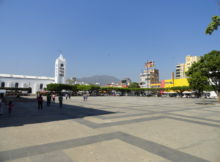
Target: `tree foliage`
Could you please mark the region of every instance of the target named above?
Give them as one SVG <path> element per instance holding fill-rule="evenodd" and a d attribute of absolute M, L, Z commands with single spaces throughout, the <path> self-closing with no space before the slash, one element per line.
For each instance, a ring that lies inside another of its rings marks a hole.
<path fill-rule="evenodd" d="M 213 31 L 218 29 L 218 26 L 220 26 L 220 20 L 219 16 L 213 16 L 212 18 L 212 22 L 210 23 L 206 29 L 205 33 L 210 35 L 214 32 Z"/>
<path fill-rule="evenodd" d="M 47 90 L 52 91 L 60 92 L 60 91 L 64 90 L 76 92 L 81 91 L 89 91 L 90 93 L 97 92 L 98 92 L 98 91 L 100 88 L 100 86 L 94 85 L 81 85 L 75 84 L 77 85 L 63 84 L 59 84 L 51 83 L 53 84 L 48 84 L 47 86 Z"/>
<path fill-rule="evenodd" d="M 212 51 L 209 53 L 202 56 L 199 62 L 193 64 L 187 73 L 187 74 L 189 77 L 188 81 L 193 90 L 198 90 L 196 91 L 200 92 L 207 89 L 211 85 L 217 94 L 220 94 L 220 51 Z"/>
<path fill-rule="evenodd" d="M 127 87 L 130 88 L 140 88 L 139 84 L 137 82 L 133 82 Z"/>
<path fill-rule="evenodd" d="M 59 92 L 63 90 L 65 90 L 76 91 L 77 89 L 77 85 L 62 84 L 50 83 L 52 84 L 48 84 L 47 86 L 47 90 L 51 91 L 55 91 Z"/>
<path fill-rule="evenodd" d="M 206 91 L 206 87 L 210 86 L 209 85 L 208 78 L 206 76 L 202 75 L 203 74 L 199 71 L 195 72 L 190 75 L 190 78 L 188 78 L 189 83 L 191 88 L 196 91 L 197 96 L 199 96 L 199 98 L 202 94 L 205 89 Z"/>
<path fill-rule="evenodd" d="M 66 83 L 72 85 L 74 84 L 74 80 L 70 79 L 68 79 L 67 78 Z"/>
<path fill-rule="evenodd" d="M 150 93 L 154 94 L 158 94 L 162 91 L 172 90 L 169 88 L 170 89 L 166 88 L 131 88 L 113 87 L 102 87 L 95 85 L 76 85 L 62 84 L 58 84 L 52 83 L 54 84 L 48 84 L 47 86 L 47 90 L 50 91 L 60 92 L 60 91 L 64 90 L 76 92 L 83 91 L 87 91 L 92 95 L 98 95 L 101 93 L 105 93 L 111 95 L 113 91 L 121 92 L 122 95 L 128 94 L 139 95 L 143 94 L 147 91 Z M 181 91 L 184 89 L 185 91 L 184 87 L 177 87 L 176 86 L 175 91 Z"/>

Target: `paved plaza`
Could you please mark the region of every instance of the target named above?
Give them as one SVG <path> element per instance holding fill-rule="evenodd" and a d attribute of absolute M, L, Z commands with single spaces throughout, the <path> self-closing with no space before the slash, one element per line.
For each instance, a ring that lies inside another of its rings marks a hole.
<path fill-rule="evenodd" d="M 214 100 L 210 99 L 167 98 L 147 97 L 113 97 L 107 96 L 105 97 L 89 97 L 88 101 L 83 101 L 82 97 L 73 97 L 69 100 L 64 99 L 64 104 L 62 109 L 60 109 L 58 103 L 54 103 L 49 107 L 44 106 L 43 111 L 38 111 L 36 102 L 30 97 L 23 102 L 14 102 L 15 106 L 12 114 L 10 117 L 6 114 L 0 117 L 0 161 L 37 162 L 166 162 L 170 161 L 179 162 L 205 162 L 209 161 L 216 162 L 220 162 L 220 104 Z"/>

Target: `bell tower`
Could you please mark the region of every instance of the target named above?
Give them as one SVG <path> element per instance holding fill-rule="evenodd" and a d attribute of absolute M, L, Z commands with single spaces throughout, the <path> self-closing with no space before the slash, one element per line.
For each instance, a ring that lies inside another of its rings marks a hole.
<path fill-rule="evenodd" d="M 61 53 L 60 56 L 56 59 L 55 64 L 55 83 L 65 84 L 66 82 L 66 60 Z"/>

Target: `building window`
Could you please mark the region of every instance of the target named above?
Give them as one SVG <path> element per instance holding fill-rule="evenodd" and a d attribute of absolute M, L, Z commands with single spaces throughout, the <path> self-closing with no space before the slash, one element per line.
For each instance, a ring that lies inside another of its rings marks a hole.
<path fill-rule="evenodd" d="M 19 84 L 20 83 L 15 83 L 15 88 L 18 88 Z"/>
<path fill-rule="evenodd" d="M 40 88 L 42 91 L 43 87 L 43 84 L 40 84 Z"/>
<path fill-rule="evenodd" d="M 5 86 L 5 82 L 1 82 L 1 87 L 4 88 Z"/>

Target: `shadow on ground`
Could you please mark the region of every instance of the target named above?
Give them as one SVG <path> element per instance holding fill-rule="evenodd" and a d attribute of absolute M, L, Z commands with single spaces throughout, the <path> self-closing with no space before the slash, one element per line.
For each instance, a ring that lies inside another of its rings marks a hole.
<path fill-rule="evenodd" d="M 72 119 L 81 118 L 89 116 L 94 116 L 110 114 L 115 113 L 115 112 L 101 110 L 92 108 L 69 105 L 65 104 L 65 100 L 62 108 L 60 108 L 58 103 L 51 103 L 50 107 L 47 107 L 45 101 L 44 103 L 43 110 L 38 111 L 37 106 L 37 104 L 35 99 L 22 98 L 19 100 L 14 100 L 15 102 L 14 103 L 15 107 L 13 109 L 11 116 L 8 115 L 6 106 L 4 106 L 4 114 L 0 116 L 0 128 L 6 127 L 17 126 L 21 126 L 27 124 L 32 124 L 48 122 L 63 120 L 67 120 Z"/>

